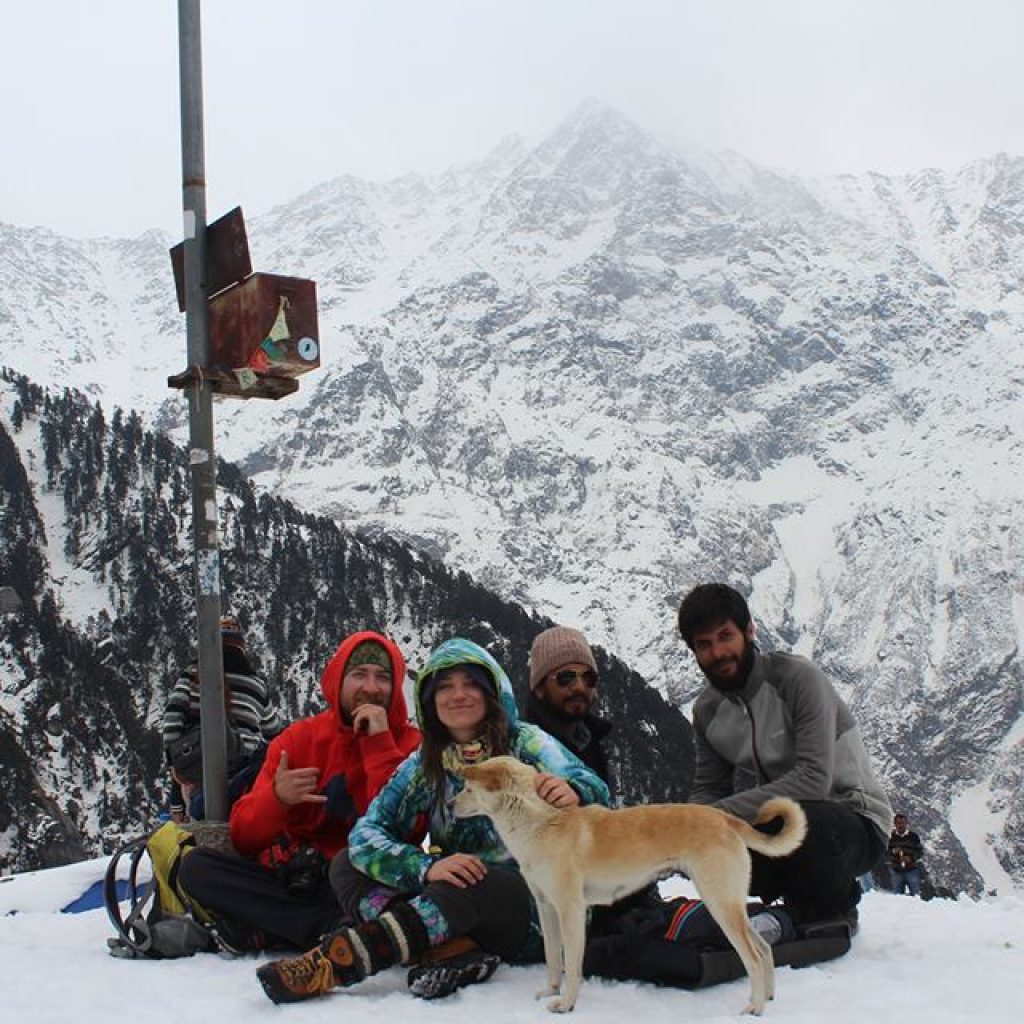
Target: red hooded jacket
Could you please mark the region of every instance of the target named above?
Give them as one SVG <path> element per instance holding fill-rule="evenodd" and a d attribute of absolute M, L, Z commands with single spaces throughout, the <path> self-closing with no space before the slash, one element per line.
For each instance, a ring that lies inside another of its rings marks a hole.
<path fill-rule="evenodd" d="M 406 756 L 420 745 L 420 732 L 409 723 L 404 693 L 405 661 L 397 646 L 387 637 L 372 631 L 360 631 L 343 640 L 323 672 L 320 683 L 329 710 L 292 724 L 271 741 L 265 762 L 251 790 L 236 802 L 230 814 L 230 835 L 235 848 L 243 855 L 259 855 L 285 839 L 289 846 L 310 844 L 329 858 L 347 846 L 349 830 Z M 390 730 L 373 735 L 358 735 L 341 719 L 339 698 L 345 665 L 354 649 L 367 639 L 381 643 L 390 654 L 393 684 L 387 716 Z M 328 797 L 327 801 L 286 806 L 275 797 L 273 782 L 282 755 L 287 750 L 289 769 L 315 767 L 320 770 L 317 792 Z"/>

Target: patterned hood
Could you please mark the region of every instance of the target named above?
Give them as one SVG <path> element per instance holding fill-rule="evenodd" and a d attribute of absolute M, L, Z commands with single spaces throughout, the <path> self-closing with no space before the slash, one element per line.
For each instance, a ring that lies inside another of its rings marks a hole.
<path fill-rule="evenodd" d="M 472 664 L 481 667 L 494 682 L 494 692 L 507 716 L 510 728 L 518 721 L 518 712 L 511 682 L 503 669 L 489 653 L 477 644 L 464 638 L 454 638 L 443 643 L 431 653 L 416 679 L 414 697 L 418 724 L 423 727 L 422 695 L 425 682 L 435 673 L 463 664 Z"/>

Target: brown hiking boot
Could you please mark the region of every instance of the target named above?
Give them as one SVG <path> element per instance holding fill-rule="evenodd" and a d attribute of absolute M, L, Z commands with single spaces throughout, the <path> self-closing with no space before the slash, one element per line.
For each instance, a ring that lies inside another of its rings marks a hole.
<path fill-rule="evenodd" d="M 276 1004 L 301 1001 L 325 994 L 339 985 L 350 985 L 365 978 L 367 971 L 359 952 L 359 940 L 352 929 L 345 928 L 331 934 L 319 945 L 302 956 L 270 962 L 259 969 L 257 974 L 267 996 Z"/>
<path fill-rule="evenodd" d="M 322 995 L 335 987 L 352 985 L 398 961 L 407 962 L 416 958 L 428 947 L 428 936 L 424 924 L 414 909 L 404 902 L 398 902 L 378 919 L 364 922 L 354 928 L 343 927 L 327 935 L 317 947 L 300 957 L 269 962 L 256 972 L 268 997 L 275 1003 L 295 1002 Z"/>

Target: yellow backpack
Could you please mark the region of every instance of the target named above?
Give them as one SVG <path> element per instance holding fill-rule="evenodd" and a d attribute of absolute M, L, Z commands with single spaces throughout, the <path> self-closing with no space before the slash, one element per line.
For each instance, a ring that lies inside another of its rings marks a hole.
<path fill-rule="evenodd" d="M 178 872 L 182 859 L 197 847 L 197 837 L 193 828 L 167 821 L 152 832 L 126 843 L 113 854 L 106 870 L 104 882 L 104 901 L 117 935 L 107 940 L 111 955 L 127 958 L 170 958 L 190 956 L 197 952 L 221 949 L 213 917 L 178 886 Z M 122 901 L 118 883 L 118 875 L 123 864 L 127 864 L 127 892 Z M 126 900 L 130 905 L 124 913 L 121 904 Z M 148 858 L 149 872 L 143 865 Z"/>

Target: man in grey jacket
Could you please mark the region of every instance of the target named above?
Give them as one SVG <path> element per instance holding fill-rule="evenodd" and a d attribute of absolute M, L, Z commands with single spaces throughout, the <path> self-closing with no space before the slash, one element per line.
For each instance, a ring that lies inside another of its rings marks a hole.
<path fill-rule="evenodd" d="M 807 659 L 792 654 L 760 652 L 754 642 L 754 627 L 745 599 L 731 587 L 714 582 L 696 587 L 682 600 L 678 617 L 679 630 L 710 684 L 699 694 L 693 709 L 697 762 L 691 801 L 715 806 L 752 822 L 763 801 L 780 794 L 799 801 L 808 817 L 808 834 L 803 845 L 790 857 L 774 860 L 753 853 L 751 893 L 768 903 L 781 897 L 798 925 L 843 917 L 855 932 L 860 891 L 856 878 L 871 868 L 882 854 L 892 809 L 873 771 L 856 722 L 825 673 Z"/>

